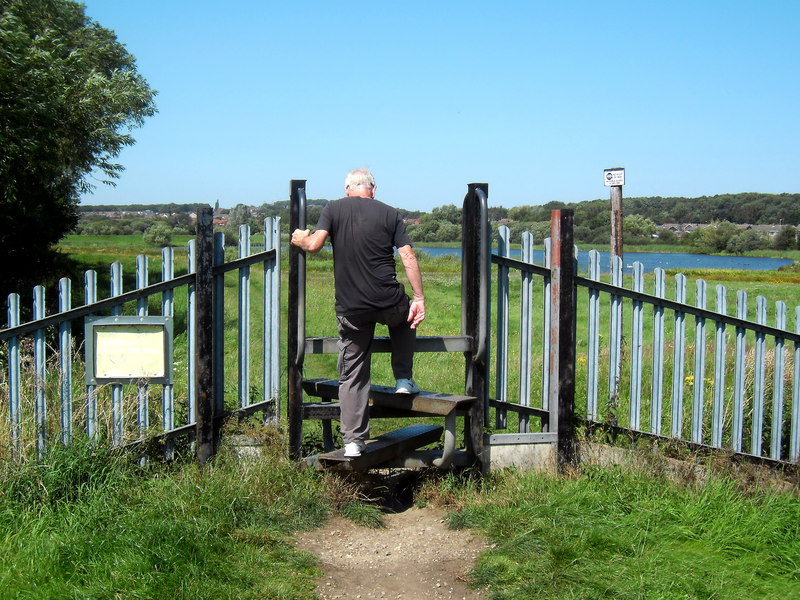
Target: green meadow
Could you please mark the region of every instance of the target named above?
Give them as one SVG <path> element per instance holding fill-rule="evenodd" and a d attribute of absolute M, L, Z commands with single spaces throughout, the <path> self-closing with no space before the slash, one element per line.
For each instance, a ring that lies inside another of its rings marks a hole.
<path fill-rule="evenodd" d="M 313 579 L 321 573 L 313 558 L 293 548 L 294 533 L 316 527 L 333 514 L 357 516 L 366 524 L 380 524 L 379 493 L 334 475 L 315 472 L 286 459 L 284 428 L 273 429 L 252 420 L 240 426 L 267 442 L 261 459 L 241 462 L 227 444 L 211 463 L 199 469 L 187 451 L 165 465 L 118 453 L 103 444 L 75 443 L 67 449 L 54 443 L 44 461 L 0 461 L 0 586 L 4 598 L 41 598 L 314 599 Z M 447 507 L 449 527 L 472 529 L 488 537 L 492 547 L 479 557 L 469 577 L 476 586 L 487 587 L 491 599 L 709 599 L 800 598 L 800 502 L 796 489 L 779 492 L 720 468 L 711 470 L 706 480 L 667 478 L 664 460 L 644 448 L 641 459 L 626 467 L 582 466 L 566 477 L 505 470 L 481 479 L 470 473 L 423 473 L 415 495 L 417 505 L 435 504 Z M 460 266 L 457 260 L 422 258 L 428 316 L 420 331 L 421 336 L 460 333 Z M 308 259 L 307 335 L 335 336 L 331 258 L 324 254 Z M 701 274 L 710 282 L 785 301 L 792 307 L 800 303 L 796 280 L 783 272 L 731 275 L 721 272 Z M 144 250 L 130 239 L 98 240 L 96 248 L 70 238 L 62 248 L 80 264 L 107 273 L 109 261 L 121 260 L 125 273 L 133 273 L 136 255 Z M 425 389 L 463 392 L 463 356 L 427 354 L 418 356 L 415 376 Z M 329 377 L 335 374 L 335 356 L 311 356 L 307 357 L 305 377 Z M 234 328 L 236 281 L 226 279 L 226 328 Z M 235 380 L 236 335 L 226 335 L 226 376 Z M 375 356 L 374 381 L 392 382 L 387 356 Z M 176 327 L 176 363 L 187 360 L 180 341 L 184 332 Z M 260 277 L 254 268 L 253 303 L 258 304 Z M 233 383 L 226 385 L 226 405 L 235 403 Z M 312 427 L 307 427 L 309 447 L 318 442 Z M 151 282 L 160 256 L 156 250 L 151 261 Z M 185 312 L 185 299 L 176 298 L 176 313 Z M 176 386 L 176 401 L 185 401 L 185 391 Z M 519 296 L 519 281 L 512 282 L 512 296 Z M 391 428 L 395 423 L 375 423 L 377 428 Z"/>

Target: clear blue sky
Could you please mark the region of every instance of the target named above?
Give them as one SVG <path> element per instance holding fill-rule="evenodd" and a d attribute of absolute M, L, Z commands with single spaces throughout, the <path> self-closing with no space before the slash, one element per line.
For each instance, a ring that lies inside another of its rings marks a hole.
<path fill-rule="evenodd" d="M 469 182 L 489 182 L 489 205 L 517 206 L 558 200 L 568 202 L 609 197 L 602 181 L 603 168 L 626 167 L 625 196 L 695 196 L 743 192 L 800 193 L 800 0 L 546 1 L 322 1 L 88 0 L 86 14 L 114 32 L 136 58 L 140 72 L 157 91 L 159 113 L 133 132 L 138 142 L 118 157 L 126 168 L 116 188 L 101 186 L 81 200 L 87 204 L 182 203 L 259 204 L 287 199 L 290 178 L 307 179 L 309 198 L 339 198 L 346 171 L 363 165 L 374 170 L 380 200 L 408 209 L 426 210 L 446 204 L 460 205 Z"/>

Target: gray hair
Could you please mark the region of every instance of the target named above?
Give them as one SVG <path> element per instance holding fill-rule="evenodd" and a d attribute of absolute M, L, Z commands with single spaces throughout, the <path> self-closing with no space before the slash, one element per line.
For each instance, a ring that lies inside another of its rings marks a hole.
<path fill-rule="evenodd" d="M 361 168 L 359 169 L 354 169 L 348 173 L 345 179 L 345 189 L 357 188 L 361 186 L 371 189 L 375 187 L 375 180 L 368 168 Z"/>

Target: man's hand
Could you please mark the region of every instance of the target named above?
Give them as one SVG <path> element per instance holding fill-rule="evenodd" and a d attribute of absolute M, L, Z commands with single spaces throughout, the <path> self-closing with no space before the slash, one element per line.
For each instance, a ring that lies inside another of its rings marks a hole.
<path fill-rule="evenodd" d="M 318 229 L 312 234 L 309 229 L 302 230 L 297 229 L 292 233 L 291 240 L 291 244 L 297 246 L 307 252 L 316 253 L 323 247 L 328 235 L 327 231 Z"/>
<path fill-rule="evenodd" d="M 426 314 L 425 312 L 424 299 L 419 300 L 415 300 L 411 303 L 407 321 L 411 323 L 410 328 L 412 329 L 416 329 L 419 323 L 425 319 Z"/>
<path fill-rule="evenodd" d="M 304 249 L 304 240 L 310 236 L 310 230 L 308 229 L 303 230 L 297 229 L 292 233 L 291 239 L 291 243 L 294 245 Z"/>

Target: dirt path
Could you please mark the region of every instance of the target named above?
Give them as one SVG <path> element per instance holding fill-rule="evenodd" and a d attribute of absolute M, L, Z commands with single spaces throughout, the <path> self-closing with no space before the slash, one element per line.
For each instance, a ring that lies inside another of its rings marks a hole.
<path fill-rule="evenodd" d="M 475 537 L 468 531 L 454 531 L 447 528 L 444 522 L 445 513 L 442 509 L 412 507 L 401 512 L 385 515 L 386 529 L 374 529 L 358 526 L 340 516 L 330 520 L 323 528 L 301 535 L 298 539 L 298 547 L 319 556 L 325 575 L 318 580 L 317 593 L 322 600 L 483 600 L 487 595 L 468 587 L 466 578 L 478 553 L 486 547 L 484 541 Z"/>

